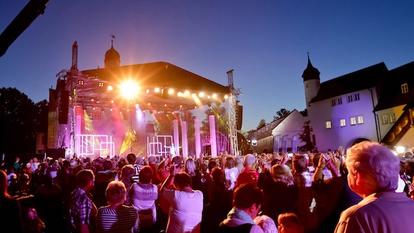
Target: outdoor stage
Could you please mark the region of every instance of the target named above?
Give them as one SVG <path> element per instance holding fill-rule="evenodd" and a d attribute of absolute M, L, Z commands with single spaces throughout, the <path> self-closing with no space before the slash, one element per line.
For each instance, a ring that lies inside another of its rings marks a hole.
<path fill-rule="evenodd" d="M 61 71 L 57 76 L 57 82 L 56 89 L 50 89 L 49 96 L 49 103 L 48 148 L 65 148 L 67 158 L 74 155 L 82 157 L 113 156 L 117 155 L 124 156 L 129 153 L 134 153 L 140 155 L 155 155 L 159 156 L 182 155 L 186 157 L 190 155 L 197 156 L 206 153 L 213 156 L 225 151 L 234 154 L 238 153 L 237 142 L 236 116 L 235 112 L 237 95 L 234 90 L 232 71 L 228 72 L 229 86 L 224 86 L 169 63 L 161 62 L 121 66 L 119 53 L 112 47 L 105 53 L 105 64 L 104 68 L 79 71 L 77 67 L 77 43 L 75 42 L 72 49 L 72 65 L 70 69 Z"/>

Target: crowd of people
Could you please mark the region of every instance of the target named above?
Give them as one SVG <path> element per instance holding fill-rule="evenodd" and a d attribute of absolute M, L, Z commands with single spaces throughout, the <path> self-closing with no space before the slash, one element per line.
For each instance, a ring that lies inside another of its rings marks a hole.
<path fill-rule="evenodd" d="M 215 157 L 189 158 L 178 156 L 164 158 L 153 156 L 137 156 L 131 153 L 125 157 L 97 158 L 44 159 L 40 161 L 35 157 L 24 163 L 17 157 L 13 164 L 3 163 L 0 172 L 0 224 L 6 227 L 6 232 L 50 233 L 55 232 L 157 232 L 175 233 L 220 232 L 282 233 L 327 232 L 407 232 L 414 228 L 414 223 L 410 217 L 414 210 L 414 193 L 411 185 L 414 175 L 414 160 L 409 156 L 402 159 L 380 144 L 371 142 L 361 142 L 348 149 L 346 154 L 337 151 L 288 154 L 284 153 L 264 154 L 250 154 L 243 156 L 222 155 Z"/>

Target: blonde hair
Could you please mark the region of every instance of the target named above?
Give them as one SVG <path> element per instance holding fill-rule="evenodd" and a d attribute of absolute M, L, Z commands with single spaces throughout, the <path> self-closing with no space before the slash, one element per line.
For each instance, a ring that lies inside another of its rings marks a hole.
<path fill-rule="evenodd" d="M 122 182 L 118 181 L 113 181 L 109 183 L 106 189 L 106 197 L 108 204 L 117 204 L 122 203 L 125 201 L 126 197 L 126 190 L 125 186 Z"/>

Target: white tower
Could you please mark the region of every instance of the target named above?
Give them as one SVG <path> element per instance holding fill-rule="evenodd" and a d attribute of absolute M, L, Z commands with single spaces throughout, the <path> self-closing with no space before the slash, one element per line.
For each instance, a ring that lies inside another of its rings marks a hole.
<path fill-rule="evenodd" d="M 319 70 L 314 67 L 313 67 L 308 54 L 308 62 L 307 66 L 302 75 L 304 84 L 304 88 L 306 101 L 306 108 L 310 106 L 310 103 L 312 99 L 316 96 L 319 90 L 320 86 L 320 74 Z"/>

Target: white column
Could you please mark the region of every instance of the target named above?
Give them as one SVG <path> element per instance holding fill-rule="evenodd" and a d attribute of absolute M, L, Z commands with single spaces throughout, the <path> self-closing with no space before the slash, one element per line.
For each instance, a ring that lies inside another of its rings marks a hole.
<path fill-rule="evenodd" d="M 194 119 L 195 138 L 195 150 L 196 152 L 195 157 L 198 158 L 200 157 L 201 153 L 201 134 L 200 136 L 201 121 L 197 118 Z"/>
<path fill-rule="evenodd" d="M 185 121 L 181 121 L 181 125 L 182 139 L 182 154 L 185 160 L 188 156 L 188 146 L 187 129 L 187 122 Z"/>
<path fill-rule="evenodd" d="M 82 132 L 82 120 L 83 110 L 81 106 L 76 106 L 75 109 L 75 125 L 74 129 L 75 147 L 75 151 L 74 151 L 78 156 L 80 152 L 80 145 L 81 147 L 80 138 L 79 136 Z"/>
<path fill-rule="evenodd" d="M 174 120 L 173 121 L 173 129 L 174 145 L 175 149 L 174 150 L 176 155 L 177 155 L 181 154 L 179 152 L 179 129 L 178 120 L 176 119 Z"/>
<path fill-rule="evenodd" d="M 213 115 L 209 115 L 209 120 L 210 136 L 211 154 L 212 157 L 216 157 L 217 155 L 217 144 L 216 133 L 215 120 L 215 116 Z"/>

